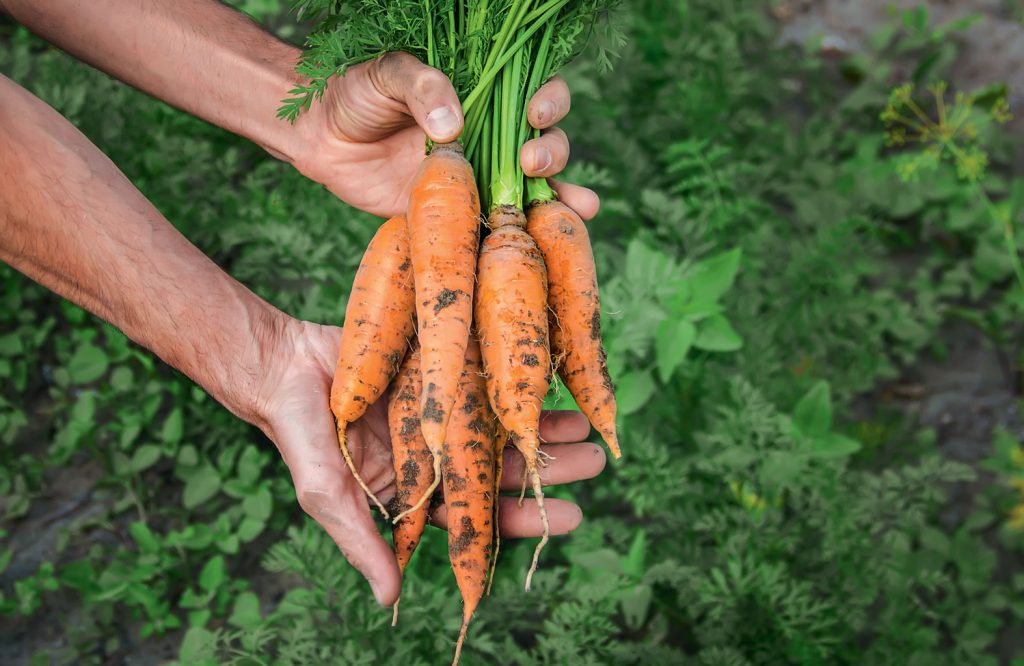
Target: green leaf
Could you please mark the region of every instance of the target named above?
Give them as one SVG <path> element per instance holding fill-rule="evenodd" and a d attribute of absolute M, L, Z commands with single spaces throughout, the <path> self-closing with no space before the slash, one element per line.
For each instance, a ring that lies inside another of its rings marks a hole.
<path fill-rule="evenodd" d="M 221 484 L 221 480 L 217 470 L 208 464 L 204 464 L 189 475 L 184 488 L 183 497 L 183 504 L 186 509 L 192 509 L 212 498 L 219 491 Z"/>
<path fill-rule="evenodd" d="M 192 445 L 184 445 L 178 453 L 178 464 L 188 467 L 193 467 L 198 464 L 199 460 L 197 449 Z"/>
<path fill-rule="evenodd" d="M 258 597 L 253 592 L 243 592 L 236 598 L 231 615 L 228 619 L 228 623 L 242 629 L 253 629 L 257 627 L 262 620 L 260 609 L 260 605 Z"/>
<path fill-rule="evenodd" d="M 66 586 L 84 593 L 90 590 L 96 589 L 97 574 L 91 562 L 83 559 L 72 562 L 62 568 L 60 575 L 60 581 Z"/>
<path fill-rule="evenodd" d="M 220 588 L 227 579 L 226 564 L 223 555 L 217 555 L 212 558 L 205 564 L 200 573 L 199 578 L 199 584 L 201 589 L 206 592 L 213 592 Z"/>
<path fill-rule="evenodd" d="M 731 352 L 741 349 L 743 344 L 742 338 L 738 335 L 729 322 L 724 316 L 716 315 L 704 320 L 699 323 L 696 338 L 693 343 L 695 347 L 703 350 L 715 352 Z"/>
<path fill-rule="evenodd" d="M 671 376 L 684 360 L 696 337 L 697 329 L 691 321 L 666 319 L 657 326 L 655 333 L 655 356 L 661 381 L 666 383 L 670 380 Z"/>
<path fill-rule="evenodd" d="M 85 384 L 95 381 L 104 375 L 108 368 L 109 364 L 108 356 L 104 350 L 86 341 L 78 347 L 67 364 L 67 369 L 70 381 L 75 384 Z"/>
<path fill-rule="evenodd" d="M 636 532 L 628 553 L 622 560 L 622 571 L 627 575 L 635 579 L 641 578 L 645 571 L 646 535 L 645 530 L 641 529 Z"/>
<path fill-rule="evenodd" d="M 647 615 L 653 594 L 651 587 L 645 584 L 639 584 L 625 590 L 620 597 L 620 602 L 626 623 L 630 628 L 637 629 L 642 626 Z"/>
<path fill-rule="evenodd" d="M 830 430 L 832 423 L 832 407 L 829 384 L 823 380 L 818 382 L 798 401 L 793 414 L 793 421 L 800 433 L 812 437 L 824 435 Z"/>
<path fill-rule="evenodd" d="M 110 381 L 111 386 L 117 390 L 124 391 L 130 388 L 134 381 L 133 371 L 127 366 L 121 365 L 115 368 L 111 374 Z"/>
<path fill-rule="evenodd" d="M 740 265 L 741 253 L 739 248 L 734 249 L 701 261 L 691 267 L 684 276 L 690 282 L 694 301 L 704 303 L 711 303 L 715 302 L 730 289 L 734 281 Z"/>
<path fill-rule="evenodd" d="M 190 627 L 203 627 L 207 624 L 211 617 L 212 613 L 209 608 L 204 608 L 204 609 L 192 611 L 188 613 L 188 623 Z"/>
<path fill-rule="evenodd" d="M 202 627 L 191 627 L 186 632 L 179 649 L 179 659 L 182 664 L 200 664 L 213 663 L 216 656 L 215 650 L 216 642 L 215 634 Z"/>
<path fill-rule="evenodd" d="M 246 485 L 254 484 L 258 480 L 263 464 L 262 456 L 254 445 L 248 445 L 243 451 L 238 460 L 237 465 L 237 472 L 239 480 Z"/>
<path fill-rule="evenodd" d="M 860 442 L 836 433 L 829 433 L 815 438 L 812 442 L 810 452 L 814 457 L 822 459 L 832 459 L 850 456 L 860 450 L 862 446 Z"/>
<path fill-rule="evenodd" d="M 160 436 L 161 440 L 167 443 L 176 443 L 181 440 L 183 432 L 183 414 L 180 407 L 175 407 L 168 415 L 164 422 Z"/>
<path fill-rule="evenodd" d="M 0 356 L 18 356 L 22 354 L 24 350 L 24 346 L 20 337 L 15 333 L 10 333 L 0 337 Z"/>
<path fill-rule="evenodd" d="M 631 414 L 642 408 L 652 396 L 655 390 L 655 383 L 649 371 L 633 371 L 625 375 L 617 384 L 616 398 L 619 416 L 625 416 Z"/>
<path fill-rule="evenodd" d="M 137 448 L 132 456 L 130 464 L 130 470 L 136 474 L 147 469 L 157 462 L 160 459 L 162 452 L 159 446 L 148 444 Z"/>
<path fill-rule="evenodd" d="M 139 521 L 135 521 L 129 527 L 129 531 L 133 538 L 139 546 L 141 551 L 145 553 L 158 553 L 161 547 L 159 539 L 155 536 L 146 523 Z"/>
<path fill-rule="evenodd" d="M 262 486 L 254 493 L 248 496 L 243 500 L 242 505 L 243 510 L 247 516 L 255 520 L 266 521 L 271 515 L 273 504 L 273 499 L 270 491 L 267 486 Z"/>
<path fill-rule="evenodd" d="M 262 533 L 266 524 L 266 520 L 261 520 L 245 517 L 240 522 L 236 530 L 237 538 L 242 542 L 250 542 Z"/>

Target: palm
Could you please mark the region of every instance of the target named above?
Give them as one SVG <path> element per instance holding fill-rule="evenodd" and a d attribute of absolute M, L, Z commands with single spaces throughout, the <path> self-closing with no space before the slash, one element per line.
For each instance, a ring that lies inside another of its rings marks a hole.
<path fill-rule="evenodd" d="M 307 460 L 312 451 L 316 454 L 317 468 L 325 475 L 319 478 L 318 494 L 362 494 L 348 468 L 339 454 L 334 421 L 328 408 L 330 388 L 341 335 L 341 328 L 303 322 L 295 347 L 299 352 L 276 387 L 276 393 L 283 397 L 275 411 L 275 421 L 271 424 L 274 438 L 289 465 L 294 460 Z M 394 473 L 391 461 L 391 448 L 386 415 L 386 400 L 381 399 L 370 407 L 364 417 L 351 424 L 347 431 L 347 445 L 357 469 L 370 488 L 385 502 L 394 494 Z M 307 467 L 291 467 L 298 488 L 302 482 L 299 476 Z M 322 485 L 330 479 L 334 480 L 328 486 Z"/>

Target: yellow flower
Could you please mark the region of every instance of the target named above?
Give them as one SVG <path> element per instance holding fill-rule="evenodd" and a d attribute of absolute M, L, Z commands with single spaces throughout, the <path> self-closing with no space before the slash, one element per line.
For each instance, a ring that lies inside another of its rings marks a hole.
<path fill-rule="evenodd" d="M 993 105 L 990 113 L 994 120 L 999 123 L 1004 124 L 1013 119 L 1013 115 L 1010 111 L 1008 100 L 1004 97 L 1000 97 Z"/>
<path fill-rule="evenodd" d="M 1024 531 L 1024 502 L 1014 507 L 1010 512 L 1007 525 L 1012 531 Z"/>
<path fill-rule="evenodd" d="M 957 172 L 959 177 L 965 180 L 973 182 L 981 180 L 988 164 L 988 158 L 986 154 L 980 150 L 975 148 L 971 148 L 957 154 L 956 159 Z"/>

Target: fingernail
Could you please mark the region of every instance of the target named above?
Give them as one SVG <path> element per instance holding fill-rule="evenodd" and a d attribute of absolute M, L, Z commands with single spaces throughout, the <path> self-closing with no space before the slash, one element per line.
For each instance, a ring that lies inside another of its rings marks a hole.
<path fill-rule="evenodd" d="M 448 107 L 440 107 L 430 112 L 426 118 L 426 128 L 431 137 L 438 140 L 453 138 L 459 128 L 459 122 L 457 117 Z"/>
<path fill-rule="evenodd" d="M 553 159 L 551 152 L 545 148 L 540 148 L 535 151 L 534 158 L 534 172 L 539 173 L 544 171 L 551 166 Z"/>
<path fill-rule="evenodd" d="M 554 103 L 550 101 L 543 101 L 538 107 L 538 119 L 540 123 L 545 123 L 554 118 L 556 112 L 556 108 Z"/>

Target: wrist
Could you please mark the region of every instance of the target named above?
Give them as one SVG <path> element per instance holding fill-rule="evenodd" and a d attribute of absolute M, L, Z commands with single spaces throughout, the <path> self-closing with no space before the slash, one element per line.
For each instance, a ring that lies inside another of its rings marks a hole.
<path fill-rule="evenodd" d="M 295 320 L 257 297 L 248 309 L 246 337 L 249 343 L 236 364 L 223 374 L 219 394 L 214 397 L 238 417 L 259 428 L 266 433 L 269 429 L 270 413 L 269 397 L 280 378 L 276 375 L 293 335 Z"/>
<path fill-rule="evenodd" d="M 267 113 L 261 114 L 261 125 L 251 138 L 272 156 L 297 168 L 308 160 L 308 156 L 315 154 L 316 144 L 316 132 L 311 121 L 315 111 L 321 104 L 317 103 L 291 123 L 276 115 L 281 103 L 302 80 L 295 70 L 301 54 L 301 50 L 283 46 L 278 52 L 263 60 L 266 80 L 270 82 L 265 88 Z"/>

